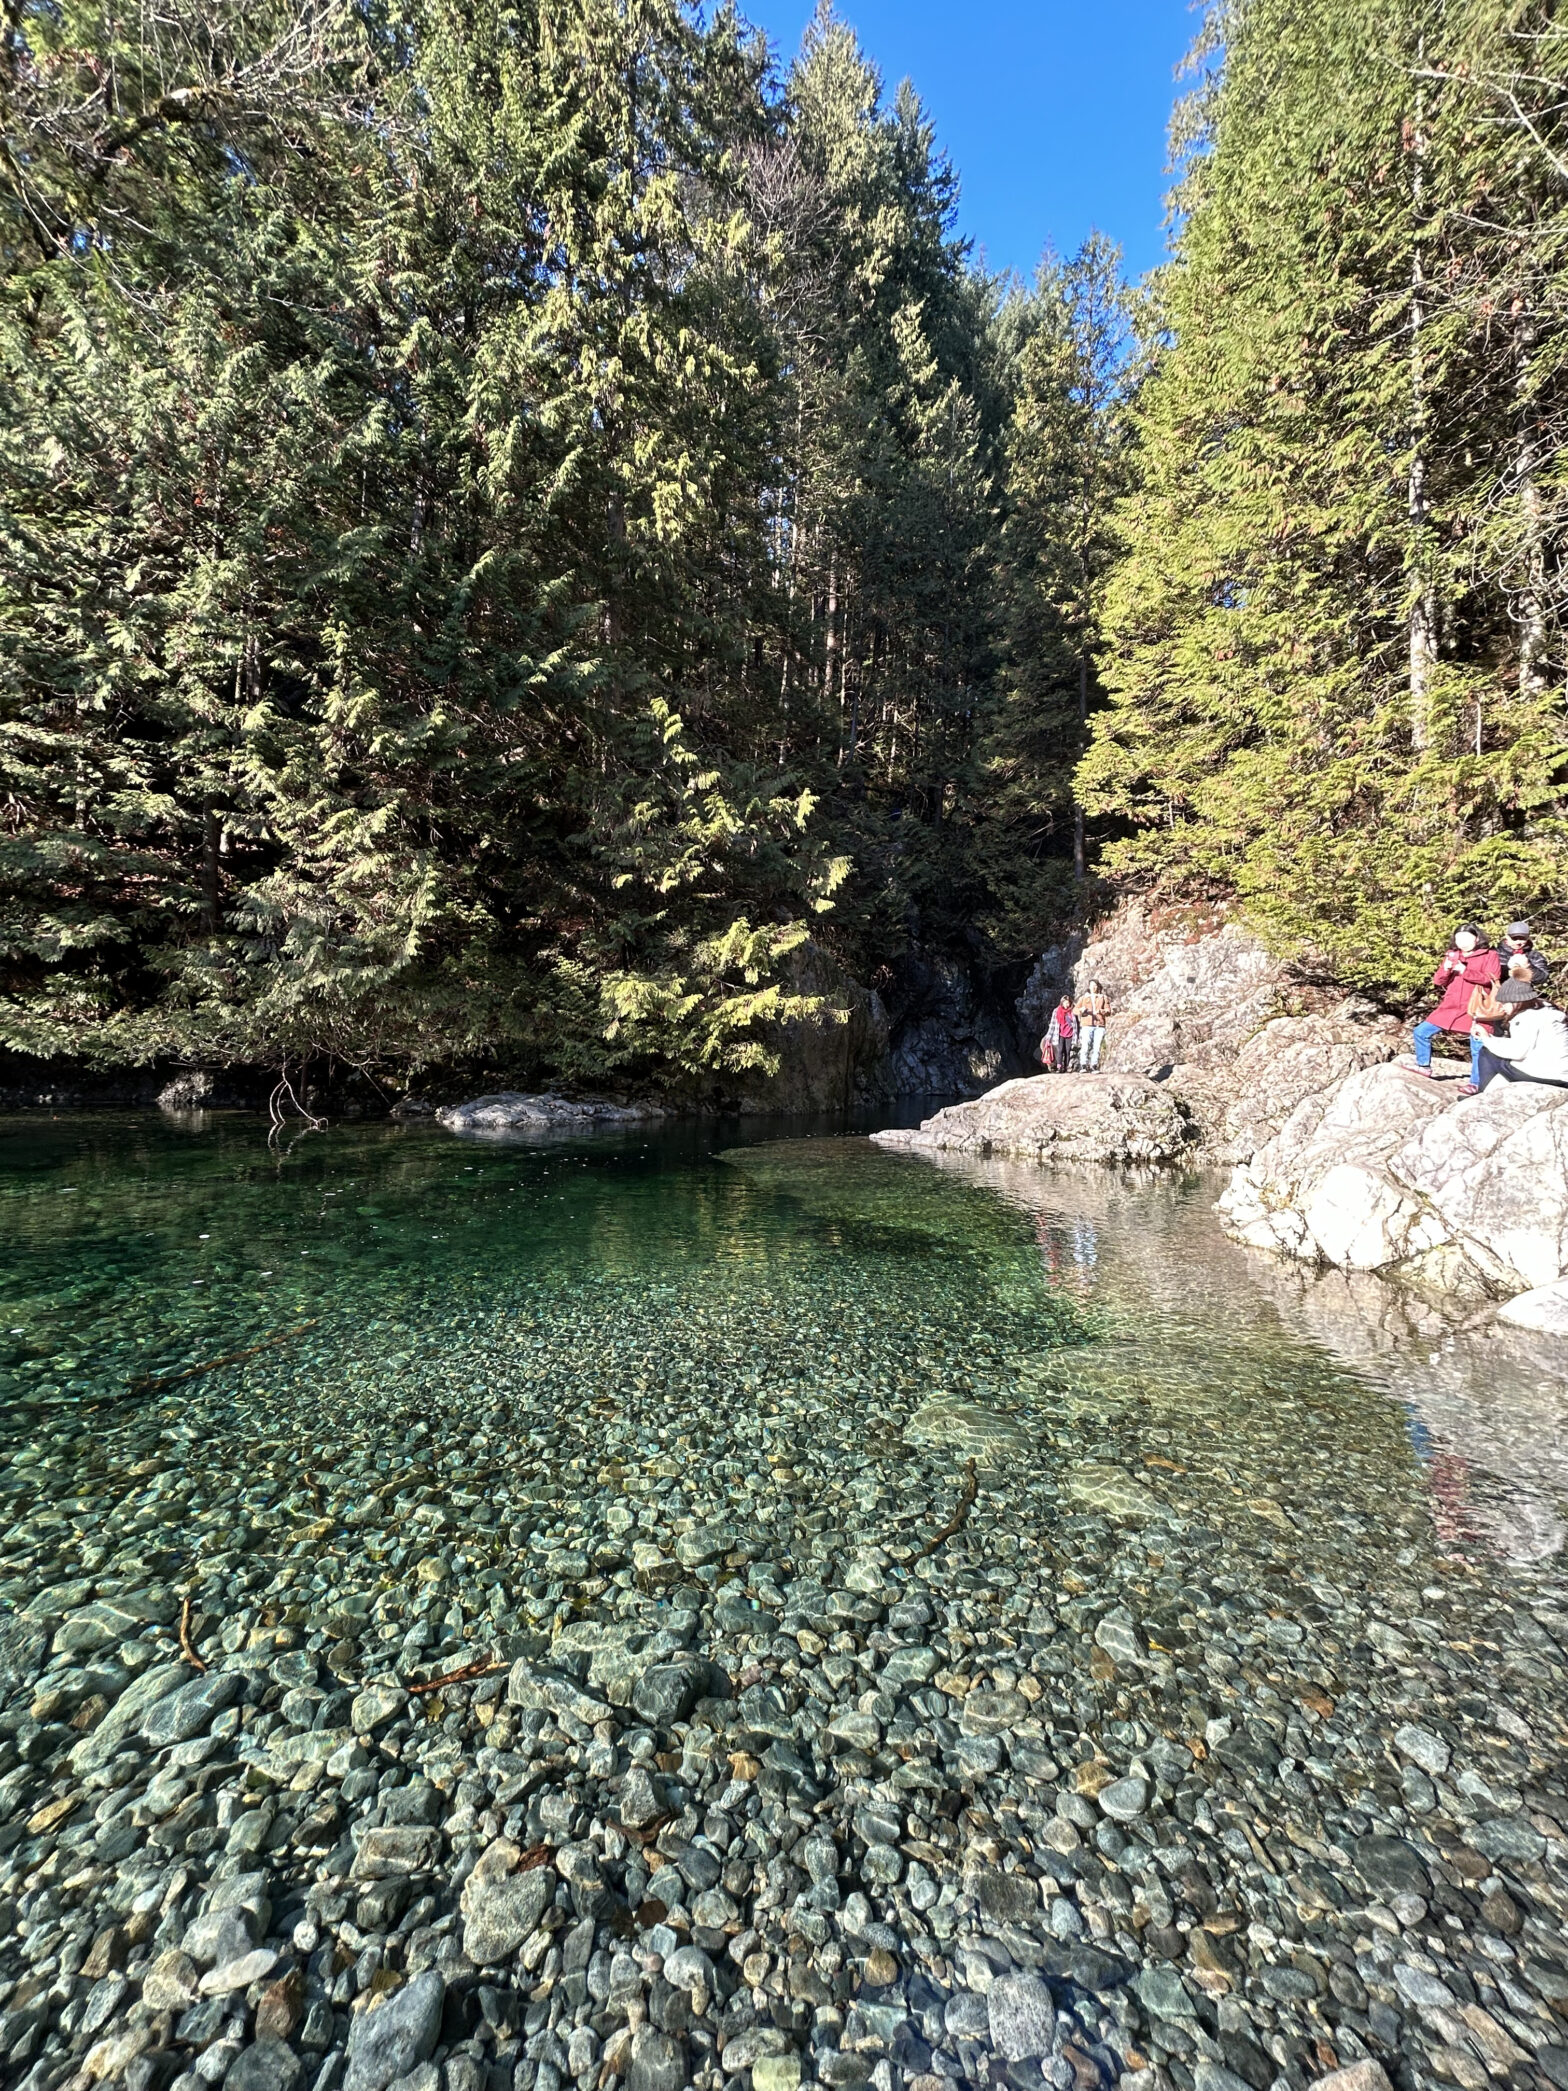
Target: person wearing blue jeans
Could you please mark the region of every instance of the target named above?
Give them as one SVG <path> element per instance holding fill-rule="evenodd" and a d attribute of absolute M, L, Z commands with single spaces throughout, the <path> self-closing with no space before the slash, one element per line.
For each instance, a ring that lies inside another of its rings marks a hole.
<path fill-rule="evenodd" d="M 1417 1070 L 1430 1073 L 1433 1042 L 1448 1028 L 1427 1020 L 1415 1025 L 1412 1036 Z M 1471 1062 L 1471 1080 L 1478 1088 L 1480 1084 L 1480 1057 L 1483 1042 L 1473 1029 L 1469 1038 Z"/>
<path fill-rule="evenodd" d="M 1430 1017 L 1414 1027 L 1412 1039 L 1416 1072 L 1436 1080 L 1431 1065 L 1432 1044 L 1443 1031 L 1470 1038 L 1472 1068 L 1470 1091 L 1480 1086 L 1479 1043 L 1475 1037 L 1469 1012 L 1471 999 L 1478 988 L 1492 988 L 1501 978 L 1499 954 L 1486 943 L 1479 924 L 1465 923 L 1458 927 L 1451 946 L 1437 968 L 1432 983 L 1440 998 Z"/>

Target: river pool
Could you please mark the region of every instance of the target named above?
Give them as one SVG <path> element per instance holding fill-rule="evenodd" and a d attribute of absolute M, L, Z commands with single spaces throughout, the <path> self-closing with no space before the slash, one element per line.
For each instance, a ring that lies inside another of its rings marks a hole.
<path fill-rule="evenodd" d="M 341 1126 L 274 1148 L 252 1118 L 33 1117 L 0 1123 L 0 1795 L 0 2082 L 256 2091 L 551 2091 L 627 2079 L 634 2091 L 1006 2082 L 1069 2091 L 1266 2091 L 1374 2060 L 1401 2084 L 1568 2084 L 1564 1385 L 1549 1353 L 1369 1280 L 1290 1269 L 1227 1243 L 1211 1212 L 1216 1182 L 888 1154 L 848 1135 L 709 1125 L 540 1142 L 462 1140 L 427 1126 Z"/>

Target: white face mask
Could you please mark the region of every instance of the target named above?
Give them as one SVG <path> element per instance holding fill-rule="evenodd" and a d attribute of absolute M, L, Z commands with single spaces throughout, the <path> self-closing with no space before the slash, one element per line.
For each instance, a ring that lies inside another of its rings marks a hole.
<path fill-rule="evenodd" d="M 1475 949 L 1477 939 L 1468 932 L 1460 932 L 1455 939 L 1456 948 L 1461 952 L 1467 954 Z"/>

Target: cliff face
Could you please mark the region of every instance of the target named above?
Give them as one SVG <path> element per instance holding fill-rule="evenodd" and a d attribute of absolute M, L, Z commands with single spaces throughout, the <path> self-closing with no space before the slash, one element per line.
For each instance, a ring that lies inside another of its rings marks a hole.
<path fill-rule="evenodd" d="M 849 977 L 822 948 L 810 944 L 796 957 L 792 983 L 800 992 L 821 995 L 847 1013 L 841 1018 L 776 1026 L 767 1043 L 780 1059 L 778 1074 L 740 1084 L 728 1101 L 742 1111 L 792 1113 L 834 1111 L 886 1102 L 901 1096 L 975 1097 L 1024 1067 L 1011 1011 L 987 992 L 985 983 L 956 961 L 911 955 L 883 974 L 872 989 Z"/>

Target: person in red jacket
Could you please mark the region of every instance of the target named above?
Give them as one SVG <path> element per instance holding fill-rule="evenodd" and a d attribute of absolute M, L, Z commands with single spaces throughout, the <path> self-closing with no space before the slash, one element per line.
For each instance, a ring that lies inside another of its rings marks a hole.
<path fill-rule="evenodd" d="M 1432 1041 L 1442 1032 L 1470 1037 L 1472 1082 L 1478 1085 L 1480 1041 L 1473 1033 L 1470 1006 L 1475 989 L 1495 985 L 1502 976 L 1498 953 L 1487 945 L 1478 924 L 1464 923 L 1456 931 L 1452 945 L 1434 973 L 1432 985 L 1441 997 L 1429 1018 L 1415 1026 L 1412 1039 L 1417 1072 L 1431 1076 Z"/>

